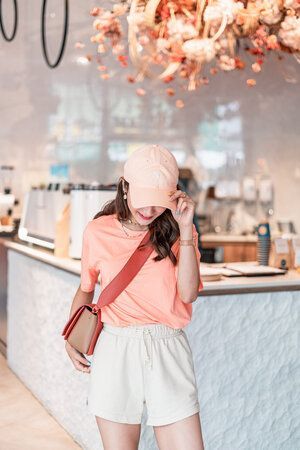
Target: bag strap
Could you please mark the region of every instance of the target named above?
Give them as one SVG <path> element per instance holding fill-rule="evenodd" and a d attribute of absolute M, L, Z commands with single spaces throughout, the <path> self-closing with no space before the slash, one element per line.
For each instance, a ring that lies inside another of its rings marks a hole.
<path fill-rule="evenodd" d="M 124 266 L 121 270 L 103 290 L 100 294 L 97 303 L 97 305 L 101 308 L 112 302 L 127 286 L 139 271 L 150 255 L 153 250 L 153 246 L 142 246 L 150 241 L 150 231 L 148 231 L 138 246 L 133 253 Z"/>

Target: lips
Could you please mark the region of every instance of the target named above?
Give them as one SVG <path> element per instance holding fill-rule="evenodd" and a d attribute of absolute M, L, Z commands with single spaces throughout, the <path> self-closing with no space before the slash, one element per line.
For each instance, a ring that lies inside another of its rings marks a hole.
<path fill-rule="evenodd" d="M 138 212 L 141 217 L 146 220 L 150 220 L 153 216 L 147 217 L 143 215 L 139 212 Z"/>

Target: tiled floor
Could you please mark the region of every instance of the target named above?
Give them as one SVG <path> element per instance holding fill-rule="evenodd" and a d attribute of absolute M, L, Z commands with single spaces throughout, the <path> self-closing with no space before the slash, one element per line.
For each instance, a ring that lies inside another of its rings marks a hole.
<path fill-rule="evenodd" d="M 22 383 L 14 373 L 7 366 L 6 358 L 0 352 L 0 450 L 79 450 L 80 448 L 65 431 L 43 407 L 40 403 Z"/>

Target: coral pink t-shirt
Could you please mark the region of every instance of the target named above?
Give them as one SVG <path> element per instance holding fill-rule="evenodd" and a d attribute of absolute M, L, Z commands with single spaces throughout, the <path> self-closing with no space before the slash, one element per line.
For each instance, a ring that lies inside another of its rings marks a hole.
<path fill-rule="evenodd" d="M 174 328 L 181 328 L 188 324 L 192 315 L 192 303 L 187 304 L 182 301 L 177 291 L 177 285 L 178 265 L 174 266 L 169 256 L 159 261 L 152 261 L 157 253 L 154 249 L 138 273 L 121 294 L 111 303 L 103 307 L 101 313 L 102 322 L 120 326 L 149 323 L 162 323 Z M 84 230 L 81 263 L 81 291 L 89 292 L 93 291 L 98 279 L 103 290 L 108 284 L 120 271 L 145 235 L 147 231 L 136 231 L 126 228 L 126 232 L 131 236 L 126 235 L 122 225 L 115 214 L 101 216 L 89 222 Z M 193 238 L 198 264 L 200 270 L 200 253 L 198 247 L 198 234 L 195 226 L 193 223 Z M 179 248 L 179 239 L 172 245 L 172 250 L 177 258 Z M 200 279 L 199 292 L 204 287 Z"/>

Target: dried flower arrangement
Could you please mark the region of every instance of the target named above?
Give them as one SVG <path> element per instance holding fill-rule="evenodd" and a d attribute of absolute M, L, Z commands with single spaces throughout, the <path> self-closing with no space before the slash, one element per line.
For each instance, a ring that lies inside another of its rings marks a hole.
<path fill-rule="evenodd" d="M 128 76 L 128 82 L 142 81 L 145 77 L 154 77 L 166 82 L 179 78 L 187 81 L 186 86 L 187 90 L 193 90 L 210 81 L 202 75 L 204 65 L 210 63 L 209 74 L 214 75 L 220 71 L 229 71 L 245 68 L 245 63 L 238 55 L 239 44 L 242 39 L 246 43 L 246 49 L 253 57 L 252 69 L 254 74 L 259 72 L 269 51 L 283 51 L 292 53 L 300 63 L 300 0 L 147 0 L 130 0 L 113 3 L 111 11 L 97 6 L 89 13 L 94 17 L 93 28 L 95 32 L 91 38 L 92 42 L 97 44 L 97 51 L 99 56 L 111 51 L 122 67 L 127 67 L 129 58 L 136 71 L 135 76 Z M 100 64 L 98 68 L 103 79 L 108 79 L 110 76 L 105 65 Z M 247 82 L 248 86 L 254 86 L 257 82 L 251 77 Z M 169 87 L 165 92 L 170 96 L 174 96 L 174 90 Z M 138 88 L 137 95 L 145 95 L 145 89 Z M 123 18 L 127 19 L 128 26 L 125 33 Z"/>

